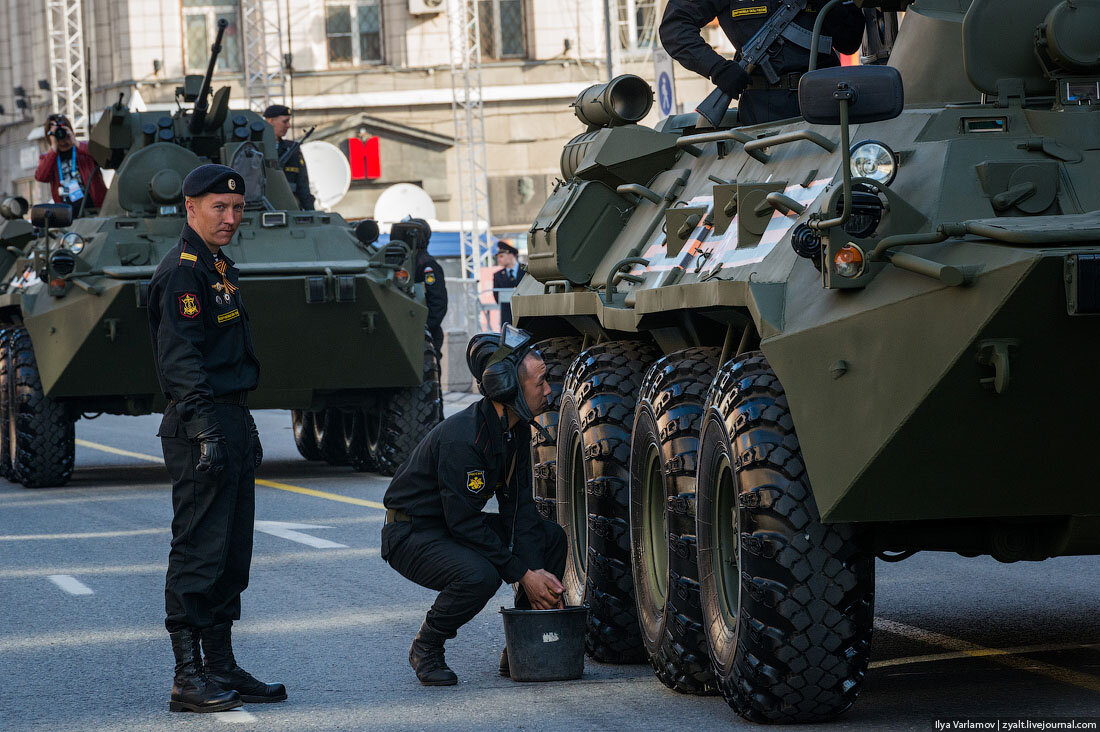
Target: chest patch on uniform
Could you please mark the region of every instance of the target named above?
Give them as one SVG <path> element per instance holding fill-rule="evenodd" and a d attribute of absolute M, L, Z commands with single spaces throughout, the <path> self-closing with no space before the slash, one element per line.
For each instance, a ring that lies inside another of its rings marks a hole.
<path fill-rule="evenodd" d="M 178 297 L 180 314 L 184 317 L 191 319 L 196 317 L 201 313 L 198 299 L 196 295 L 191 293 L 184 293 Z"/>
<path fill-rule="evenodd" d="M 475 471 L 469 471 L 467 474 L 467 488 L 473 493 L 478 493 L 484 489 L 486 484 L 484 471 L 480 470 Z"/>
<path fill-rule="evenodd" d="M 767 5 L 760 5 L 754 6 L 733 9 L 731 13 L 731 17 L 735 18 L 764 15 L 767 15 L 769 11 Z"/>
<path fill-rule="evenodd" d="M 236 319 L 240 317 L 239 309 L 233 309 L 233 310 L 217 315 L 217 321 L 219 324 L 227 322 Z"/>

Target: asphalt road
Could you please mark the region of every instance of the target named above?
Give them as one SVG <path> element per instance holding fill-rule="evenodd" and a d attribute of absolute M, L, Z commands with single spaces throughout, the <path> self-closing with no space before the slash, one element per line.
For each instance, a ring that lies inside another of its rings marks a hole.
<path fill-rule="evenodd" d="M 117 731 L 222 730 L 228 725 L 244 730 L 705 730 L 749 727 L 719 698 L 686 697 L 656 682 L 647 666 L 608 666 L 587 661 L 583 680 L 524 685 L 496 676 L 496 662 L 504 637 L 497 609 L 510 602 L 507 588 L 448 645 L 448 660 L 461 679 L 457 687 L 424 689 L 407 666 L 407 647 L 434 595 L 404 580 L 381 561 L 378 550 L 386 478 L 301 461 L 293 445 L 287 412 L 256 412 L 267 455 L 257 492 L 257 522 L 257 529 L 251 581 L 233 640 L 239 662 L 259 677 L 287 684 L 289 701 L 213 715 L 168 713 L 173 657 L 163 625 L 163 581 L 169 544 L 170 492 L 155 436 L 157 418 L 106 417 L 77 423 L 77 469 L 70 486 L 33 492 L 0 480 L 0 729 Z M 879 563 L 873 664 L 859 703 L 836 723 L 814 729 L 936 730 L 936 720 L 1100 718 L 1100 558 L 1084 557 L 1005 565 L 988 558 L 920 554 L 900 564 Z"/>

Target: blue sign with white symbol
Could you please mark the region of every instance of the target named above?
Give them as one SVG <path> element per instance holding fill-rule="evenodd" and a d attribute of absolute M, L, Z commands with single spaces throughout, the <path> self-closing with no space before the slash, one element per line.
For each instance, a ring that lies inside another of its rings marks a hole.
<path fill-rule="evenodd" d="M 673 109 L 674 103 L 674 97 L 671 80 L 669 74 L 662 72 L 658 77 L 657 81 L 658 93 L 658 104 L 661 116 L 666 116 L 670 115 Z"/>

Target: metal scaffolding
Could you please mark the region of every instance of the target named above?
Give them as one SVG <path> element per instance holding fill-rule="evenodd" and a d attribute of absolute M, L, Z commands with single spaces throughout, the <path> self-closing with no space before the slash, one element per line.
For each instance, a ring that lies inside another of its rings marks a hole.
<path fill-rule="evenodd" d="M 285 103 L 285 76 L 283 67 L 281 21 L 276 0 L 241 0 L 244 43 L 244 70 L 245 92 L 250 108 L 260 113 L 271 103 Z"/>
<path fill-rule="evenodd" d="M 88 100 L 84 56 L 83 12 L 81 0 L 45 0 L 48 42 L 51 107 L 53 112 L 66 114 L 74 132 L 80 138 L 88 134 Z"/>
<path fill-rule="evenodd" d="M 477 291 L 481 268 L 491 266 L 489 202 L 486 143 L 484 126 L 481 73 L 481 42 L 477 0 L 448 0 L 448 17 L 450 44 L 450 68 L 452 79 L 452 110 L 454 119 L 458 188 L 458 217 L 461 227 L 461 262 L 463 279 L 474 282 L 473 291 Z M 470 297 L 475 314 L 471 322 L 476 322 L 476 297 Z"/>

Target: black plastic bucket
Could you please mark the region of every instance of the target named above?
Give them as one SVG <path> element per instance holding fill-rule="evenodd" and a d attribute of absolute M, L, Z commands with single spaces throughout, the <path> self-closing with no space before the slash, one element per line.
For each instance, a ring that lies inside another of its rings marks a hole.
<path fill-rule="evenodd" d="M 584 662 L 584 638 L 588 607 L 584 605 L 564 609 L 546 610 L 500 609 L 503 619 L 511 678 L 515 681 L 551 681 L 575 679 L 582 677 Z"/>

